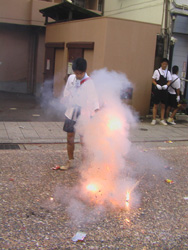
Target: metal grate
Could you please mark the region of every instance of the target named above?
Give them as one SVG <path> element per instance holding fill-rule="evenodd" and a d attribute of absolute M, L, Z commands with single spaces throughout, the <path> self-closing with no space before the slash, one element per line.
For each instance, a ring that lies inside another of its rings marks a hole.
<path fill-rule="evenodd" d="M 0 144 L 0 150 L 9 150 L 16 149 L 20 149 L 19 145 L 17 144 L 9 144 L 5 143 L 7 144 Z"/>

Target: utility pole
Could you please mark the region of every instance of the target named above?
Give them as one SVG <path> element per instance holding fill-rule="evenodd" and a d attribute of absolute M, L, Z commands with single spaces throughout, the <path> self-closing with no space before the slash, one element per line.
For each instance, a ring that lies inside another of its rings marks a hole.
<path fill-rule="evenodd" d="M 165 10 L 164 14 L 165 12 L 164 28 L 164 52 L 163 57 L 167 58 L 168 57 L 169 43 L 169 0 L 163 0 L 165 1 L 164 6 L 165 6 Z"/>

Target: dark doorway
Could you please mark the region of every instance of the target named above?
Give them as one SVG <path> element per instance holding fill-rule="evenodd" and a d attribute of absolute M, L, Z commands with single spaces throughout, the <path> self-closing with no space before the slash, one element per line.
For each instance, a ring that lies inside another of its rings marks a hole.
<path fill-rule="evenodd" d="M 48 88 L 48 92 L 49 91 L 53 92 L 54 76 L 55 60 L 55 50 L 60 48 L 63 49 L 64 49 L 64 43 L 48 43 L 46 44 L 45 45 L 45 60 L 44 77 L 44 82 L 45 88 Z"/>
<path fill-rule="evenodd" d="M 55 57 L 56 49 L 64 49 L 64 43 L 48 43 L 46 44 L 45 45 L 45 60 L 44 77 L 44 81 L 42 89 L 41 95 L 43 102 L 42 106 L 44 107 L 48 105 L 49 100 L 53 98 L 54 77 L 55 63 Z"/>

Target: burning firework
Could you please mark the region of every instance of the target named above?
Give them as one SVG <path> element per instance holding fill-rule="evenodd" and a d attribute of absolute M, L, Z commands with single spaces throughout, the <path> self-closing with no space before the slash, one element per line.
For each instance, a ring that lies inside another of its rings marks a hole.
<path fill-rule="evenodd" d="M 86 190 L 93 192 L 94 193 L 98 191 L 98 189 L 97 185 L 93 184 L 88 184 L 86 188 L 88 189 Z"/>
<path fill-rule="evenodd" d="M 108 123 L 108 125 L 107 125 L 110 130 L 112 131 L 116 130 L 114 131 L 122 129 L 122 123 L 119 119 L 115 118 L 112 118 Z"/>
<path fill-rule="evenodd" d="M 82 186 L 80 194 L 83 200 L 87 203 L 93 202 L 91 204 L 109 205 L 126 209 L 130 208 L 130 194 L 133 195 L 133 191 L 132 186 L 134 186 L 134 181 L 127 178 L 127 168 L 125 160 L 125 156 L 129 150 L 130 146 L 130 142 L 128 138 L 130 125 L 135 123 L 135 119 L 129 107 L 122 103 L 120 96 L 122 88 L 126 88 L 126 84 L 130 85 L 125 75 L 106 72 L 103 70 L 92 76 L 93 81 L 97 85 L 99 97 L 102 108 L 89 120 L 85 119 L 84 117 L 80 116 L 76 126 L 77 132 L 83 135 L 84 141 L 84 145 L 87 150 L 87 156 L 82 167 L 81 168 Z"/>

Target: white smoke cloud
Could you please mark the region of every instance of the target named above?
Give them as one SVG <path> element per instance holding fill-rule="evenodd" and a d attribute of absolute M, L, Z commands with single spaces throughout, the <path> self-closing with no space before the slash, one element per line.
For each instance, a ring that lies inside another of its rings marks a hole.
<path fill-rule="evenodd" d="M 151 169 L 151 156 L 146 163 L 146 157 L 132 148 L 129 139 L 129 131 L 131 127 L 136 126 L 138 118 L 136 114 L 129 105 L 122 101 L 120 97 L 123 91 L 133 86 L 124 74 L 112 71 L 110 72 L 106 69 L 102 69 L 93 72 L 91 77 L 96 87 L 99 99 L 101 109 L 90 119 L 81 114 L 77 122 L 76 128 L 76 132 L 83 136 L 85 155 L 84 160 L 79 168 L 80 174 L 80 181 L 77 187 L 69 188 L 69 192 L 64 192 L 67 188 L 63 188 L 63 195 L 60 201 L 66 206 L 73 224 L 80 225 L 87 223 L 97 221 L 107 208 L 112 207 L 127 209 L 138 206 L 140 202 L 140 195 L 137 189 L 139 183 L 141 179 L 137 180 L 138 174 L 142 176 L 145 170 Z M 156 159 L 154 167 L 157 169 L 159 160 Z"/>
<path fill-rule="evenodd" d="M 55 118 L 59 120 L 64 120 L 64 114 L 66 107 L 64 103 L 62 103 L 62 96 L 55 98 L 53 94 L 53 81 L 51 80 L 46 80 L 41 88 L 40 105 L 46 115 L 47 118 L 51 119 Z M 56 77 L 57 79 L 57 76 Z"/>
<path fill-rule="evenodd" d="M 127 179 L 126 174 L 127 165 L 126 167 L 125 157 L 130 148 L 129 133 L 130 126 L 135 126 L 137 118 L 133 113 L 130 107 L 120 100 L 121 93 L 131 86 L 130 82 L 124 74 L 119 73 L 112 71 L 110 72 L 105 69 L 101 69 L 92 73 L 91 77 L 96 87 L 99 98 L 101 109 L 89 120 L 83 116 L 80 116 L 76 127 L 76 131 L 83 136 L 84 142 L 84 146 L 87 152 L 85 155 L 87 155 L 80 169 L 82 179 L 81 188 L 83 197 L 85 196 L 87 201 L 91 201 L 97 204 L 101 204 L 109 206 L 117 206 L 121 207 L 125 206 L 126 194 L 134 183 L 134 180 Z"/>

